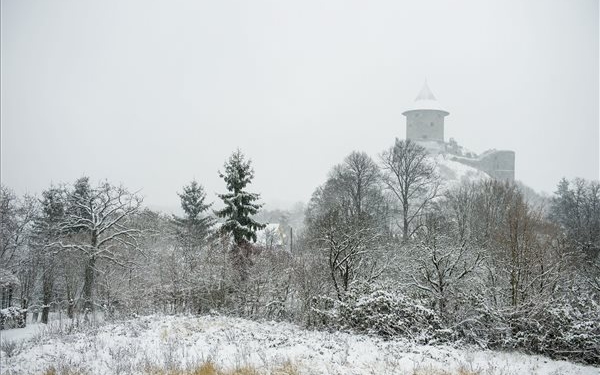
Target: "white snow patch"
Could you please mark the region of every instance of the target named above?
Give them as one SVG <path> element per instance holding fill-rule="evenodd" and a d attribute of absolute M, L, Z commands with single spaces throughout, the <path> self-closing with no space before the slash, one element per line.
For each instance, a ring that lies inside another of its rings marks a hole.
<path fill-rule="evenodd" d="M 444 154 L 438 154 L 440 155 L 431 156 L 436 166 L 437 172 L 442 179 L 442 190 L 449 190 L 462 184 L 479 182 L 492 178 L 487 174 L 480 170 L 453 160 L 450 160 L 448 155 Z"/>
<path fill-rule="evenodd" d="M 302 374 L 406 374 L 418 369 L 432 368 L 437 370 L 454 371 L 460 367 L 479 370 L 486 374 L 598 374 L 598 368 L 522 354 L 460 349 L 444 346 L 416 345 L 403 340 L 385 340 L 375 337 L 336 332 L 309 331 L 288 323 L 265 322 L 261 323 L 237 318 L 217 316 L 148 316 L 108 325 L 82 333 L 59 336 L 41 336 L 22 343 L 19 352 L 10 357 L 2 353 L 0 365 L 2 372 L 13 374 L 32 374 L 41 373 L 50 366 L 67 365 L 94 374 L 142 374 L 145 365 L 157 365 L 162 367 L 195 365 L 209 358 L 226 369 L 249 364 L 266 372 L 287 361 L 294 363 Z"/>

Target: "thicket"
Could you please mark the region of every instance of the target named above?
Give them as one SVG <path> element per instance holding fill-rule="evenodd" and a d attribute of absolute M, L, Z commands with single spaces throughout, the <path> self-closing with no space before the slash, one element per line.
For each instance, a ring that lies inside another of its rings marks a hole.
<path fill-rule="evenodd" d="M 467 344 L 487 348 L 522 351 L 600 365 L 600 188 L 598 182 L 581 180 L 561 181 L 553 197 L 541 197 L 517 184 L 487 180 L 446 185 L 435 173 L 420 147 L 399 141 L 376 161 L 363 153 L 354 152 L 333 168 L 324 184 L 317 188 L 306 208 L 303 228 L 293 227 L 293 239 L 288 236 L 291 223 L 298 222 L 290 213 L 261 211 L 258 195 L 244 190 L 254 176 L 249 163 L 238 153 L 238 167 L 227 166 L 224 176 L 233 173 L 248 180 L 241 184 L 225 179 L 230 189 L 220 197 L 226 201 L 226 209 L 219 211 L 226 225 L 217 222 L 202 186 L 194 181 L 180 192 L 184 217 L 167 215 L 144 208 L 138 195 L 106 182 L 93 187 L 85 177 L 70 185 L 53 186 L 40 197 L 18 197 L 5 187 L 1 187 L 1 236 L 0 264 L 19 280 L 17 284 L 1 286 L 5 295 L 10 287 L 14 305 L 24 308 L 37 319 L 47 319 L 48 312 L 59 311 L 71 317 L 101 311 L 107 318 L 157 312 L 172 313 L 219 313 L 261 319 L 287 320 L 321 329 L 341 329 L 390 337 L 403 337 L 417 342 Z M 283 228 L 268 241 L 260 217 L 276 219 Z"/>

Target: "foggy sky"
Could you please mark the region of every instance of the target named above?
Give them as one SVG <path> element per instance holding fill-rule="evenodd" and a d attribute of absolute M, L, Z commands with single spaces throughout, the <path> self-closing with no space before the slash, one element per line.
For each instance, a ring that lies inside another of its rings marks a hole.
<path fill-rule="evenodd" d="M 180 205 L 176 192 L 194 178 L 206 187 L 210 201 L 226 188 L 217 173 L 230 153 L 238 147 L 253 160 L 256 176 L 251 190 L 260 193 L 270 208 L 308 200 L 315 187 L 324 182 L 329 169 L 353 150 L 362 150 L 374 157 L 405 135 L 405 118 L 400 114 L 411 105 L 425 79 L 442 105 L 451 113 L 446 119 L 445 136 L 478 153 L 490 148 L 516 151 L 516 178 L 539 191 L 553 192 L 560 177 L 599 178 L 599 17 L 597 0 L 397 1 L 66 1 L 3 0 L 1 11 L 1 71 L 2 182 L 18 192 L 39 193 L 53 182 L 71 182 L 85 174 L 95 181 L 105 179 L 142 192 L 148 205 L 169 209 Z"/>

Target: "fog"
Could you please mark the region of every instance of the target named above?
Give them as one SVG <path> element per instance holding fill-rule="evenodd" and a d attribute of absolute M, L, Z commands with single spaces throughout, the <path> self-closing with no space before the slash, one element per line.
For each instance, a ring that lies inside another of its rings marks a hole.
<path fill-rule="evenodd" d="M 238 147 L 253 160 L 256 176 L 251 191 L 259 192 L 269 208 L 287 207 L 298 201 L 306 201 L 336 163 L 353 150 L 362 150 L 374 157 L 406 134 L 404 112 L 416 97 L 425 79 L 441 104 L 450 114 L 446 119 L 446 137 L 478 153 L 490 148 L 515 150 L 517 179 L 539 191 L 552 192 L 561 176 L 599 179 L 599 12 L 597 0 L 557 1 L 311 1 L 294 2 L 268 1 L 20 1 L 3 0 L 1 12 L 1 64 L 2 183 L 20 192 L 39 193 L 52 183 L 71 182 L 85 174 L 95 181 L 106 179 L 143 192 L 147 205 L 168 210 L 178 207 L 177 191 L 194 178 L 205 186 L 211 201 L 226 188 L 218 173 L 229 154 Z"/>

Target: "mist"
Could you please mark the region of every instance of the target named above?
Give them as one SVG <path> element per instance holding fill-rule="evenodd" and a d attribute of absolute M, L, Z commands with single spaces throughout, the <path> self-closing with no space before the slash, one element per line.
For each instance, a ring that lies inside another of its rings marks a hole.
<path fill-rule="evenodd" d="M 253 162 L 256 174 L 251 190 L 261 193 L 268 207 L 289 207 L 298 201 L 307 201 L 314 189 L 324 181 L 330 168 L 353 150 L 365 151 L 374 158 L 405 134 L 404 110 L 411 105 L 425 79 L 450 115 L 446 119 L 446 136 L 477 153 L 492 148 L 516 151 L 516 179 L 539 191 L 553 192 L 561 177 L 599 178 L 598 1 L 567 1 L 358 2 L 354 1 L 259 2 L 131 1 L 86 2 L 2 1 L 2 182 L 19 192 L 39 193 L 52 183 L 71 182 L 85 174 L 95 181 L 107 179 L 143 192 L 146 204 L 172 211 L 179 205 L 178 191 L 193 178 L 205 186 L 210 198 L 225 188 L 217 173 L 230 153 L 239 147 Z"/>

